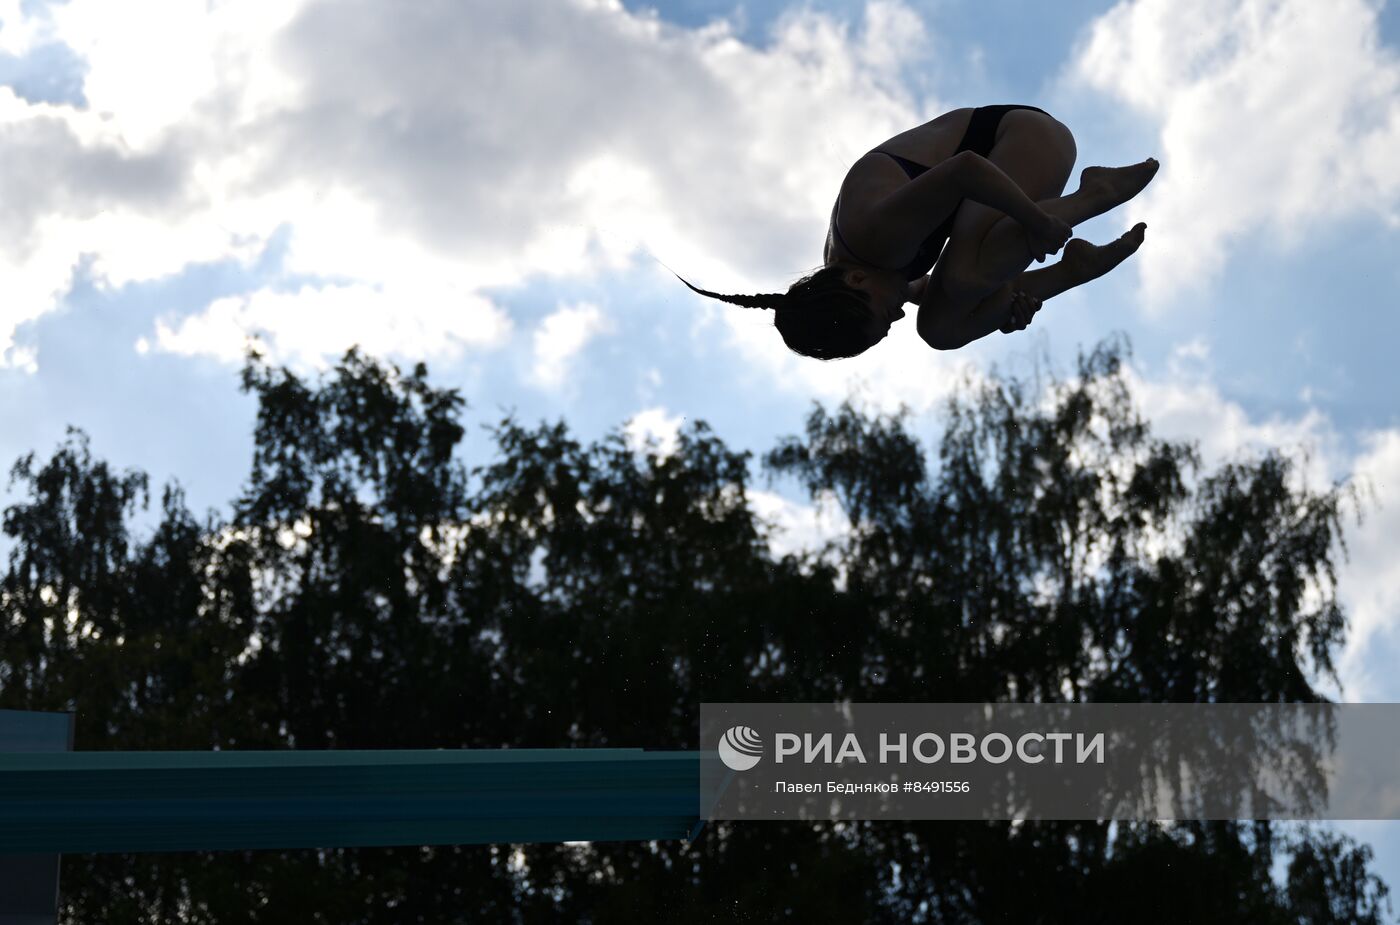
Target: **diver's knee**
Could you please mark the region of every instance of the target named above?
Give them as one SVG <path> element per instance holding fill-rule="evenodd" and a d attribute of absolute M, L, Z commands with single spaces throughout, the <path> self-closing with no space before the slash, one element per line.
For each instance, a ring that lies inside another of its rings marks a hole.
<path fill-rule="evenodd" d="M 1054 120 L 1054 148 L 1062 160 L 1067 171 L 1071 171 L 1077 158 L 1077 145 L 1072 132 L 1066 125 L 1058 120 Z"/>

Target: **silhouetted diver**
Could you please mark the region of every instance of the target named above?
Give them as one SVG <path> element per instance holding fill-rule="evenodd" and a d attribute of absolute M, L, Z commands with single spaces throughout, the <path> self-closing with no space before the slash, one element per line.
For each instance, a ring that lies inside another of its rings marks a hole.
<path fill-rule="evenodd" d="M 793 284 L 785 294 L 721 295 L 684 283 L 696 292 L 742 306 L 775 309 L 775 324 L 788 346 L 799 354 L 823 359 L 856 356 L 887 336 L 890 325 L 904 316 L 903 303 L 918 303 L 918 334 L 934 349 L 955 349 L 994 331 L 1023 330 L 1044 300 L 1106 273 L 1141 246 L 1146 226 L 1142 223 L 1103 247 L 1070 237 L 1071 227 L 1128 201 L 1149 183 L 1160 165 L 1153 159 L 1120 168 L 1085 167 L 1076 193 L 1060 196 L 1078 155 L 1070 129 L 1036 106 L 1000 105 L 954 110 L 892 137 L 860 158 L 849 168 L 832 211 L 822 268 Z M 1064 247 L 1064 256 L 1050 267 L 1024 272 L 1032 260 L 1039 262 Z"/>

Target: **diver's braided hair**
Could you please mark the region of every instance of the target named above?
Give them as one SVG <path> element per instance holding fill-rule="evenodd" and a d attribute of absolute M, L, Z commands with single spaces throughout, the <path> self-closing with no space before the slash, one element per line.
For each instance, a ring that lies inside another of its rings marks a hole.
<path fill-rule="evenodd" d="M 728 295 L 707 291 L 694 286 L 683 278 L 676 274 L 679 279 L 692 290 L 702 295 L 745 307 L 776 310 L 787 307 L 789 303 L 789 293 L 756 294 L 752 295 L 734 294 Z"/>
<path fill-rule="evenodd" d="M 869 295 L 865 291 L 851 287 L 845 282 L 845 269 L 837 265 L 828 265 L 796 281 L 786 293 L 746 294 L 721 294 L 698 288 L 676 274 L 681 281 L 696 293 L 743 307 L 774 310 L 774 322 L 788 347 L 798 354 L 825 360 L 857 355 L 873 345 L 868 331 Z"/>

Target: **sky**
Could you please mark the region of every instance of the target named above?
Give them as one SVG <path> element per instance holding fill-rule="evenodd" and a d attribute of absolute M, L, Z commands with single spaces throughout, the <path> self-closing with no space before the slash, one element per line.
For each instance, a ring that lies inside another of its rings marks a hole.
<path fill-rule="evenodd" d="M 914 431 L 935 438 L 939 405 L 961 381 L 1046 358 L 1060 371 L 1108 334 L 1126 334 L 1134 348 L 1129 377 L 1140 408 L 1160 435 L 1196 440 L 1208 464 L 1274 447 L 1294 456 L 1313 487 L 1350 478 L 1369 492 L 1365 519 L 1349 521 L 1340 592 L 1353 626 L 1335 695 L 1346 701 L 1400 702 L 1400 560 L 1391 553 L 1400 525 L 1400 261 L 1400 11 L 1378 0 L 1073 0 L 1052 4 L 988 0 L 822 0 L 811 2 L 488 0 L 68 1 L 0 0 L 0 465 L 31 452 L 46 460 L 72 425 L 88 433 L 94 456 L 151 474 L 153 491 L 176 478 L 195 512 L 226 509 L 248 469 L 255 404 L 236 387 L 250 337 L 276 362 L 315 377 L 352 345 L 406 368 L 424 360 L 436 385 L 458 387 L 468 401 L 465 461 L 482 461 L 491 449 L 485 426 L 512 412 L 525 422 L 563 418 L 586 440 L 620 427 L 634 440 L 669 445 L 679 425 L 703 418 L 733 447 L 761 452 L 800 428 L 814 401 L 911 410 Z M 1075 228 L 1077 236 L 1102 244 L 1144 220 L 1145 246 L 1114 273 L 1049 301 L 1027 332 L 991 336 L 955 352 L 933 352 L 916 337 L 912 313 L 878 346 L 857 359 L 822 364 L 787 352 L 766 313 L 707 301 L 679 285 L 668 266 L 702 287 L 725 292 L 777 292 L 819 265 L 830 207 L 848 165 L 885 138 L 953 108 L 997 103 L 1036 104 L 1072 128 L 1082 167 L 1159 159 L 1161 172 L 1137 200 Z M 839 517 L 787 486 L 759 483 L 754 503 L 786 531 L 778 543 L 799 547 L 839 528 Z M 1344 825 L 1376 845 L 1382 873 L 1400 887 L 1400 823 Z"/>

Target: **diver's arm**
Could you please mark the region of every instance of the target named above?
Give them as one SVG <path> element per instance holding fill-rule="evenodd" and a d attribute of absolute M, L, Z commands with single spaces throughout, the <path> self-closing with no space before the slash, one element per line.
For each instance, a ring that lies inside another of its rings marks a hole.
<path fill-rule="evenodd" d="M 1044 214 L 1038 205 L 1026 195 L 1019 185 L 1002 171 L 995 163 L 973 151 L 963 151 L 954 158 L 962 160 L 957 174 L 964 197 L 988 206 L 1009 216 L 1020 224 L 1029 227 L 1035 227 L 1043 222 Z"/>

